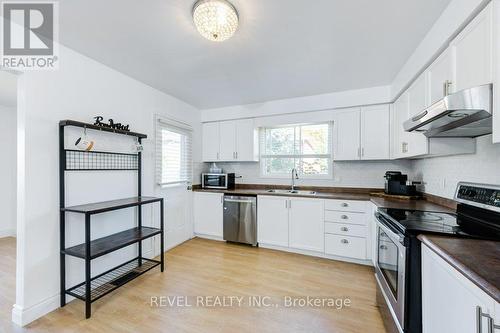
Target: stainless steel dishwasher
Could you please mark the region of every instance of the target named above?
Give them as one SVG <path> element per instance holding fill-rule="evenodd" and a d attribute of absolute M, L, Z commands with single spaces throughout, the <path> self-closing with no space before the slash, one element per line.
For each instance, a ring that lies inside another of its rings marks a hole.
<path fill-rule="evenodd" d="M 239 196 L 225 195 L 224 198 L 223 221 L 223 236 L 224 240 L 234 242 L 250 244 L 256 247 L 257 243 L 256 202 L 256 197 L 246 196 Z"/>

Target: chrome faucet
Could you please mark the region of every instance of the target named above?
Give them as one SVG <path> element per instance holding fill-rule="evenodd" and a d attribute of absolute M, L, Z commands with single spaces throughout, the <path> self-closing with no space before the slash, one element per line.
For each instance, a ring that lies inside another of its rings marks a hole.
<path fill-rule="evenodd" d="M 299 179 L 297 171 L 294 167 L 291 171 L 291 190 L 292 192 L 295 191 L 295 180 L 298 179 Z"/>

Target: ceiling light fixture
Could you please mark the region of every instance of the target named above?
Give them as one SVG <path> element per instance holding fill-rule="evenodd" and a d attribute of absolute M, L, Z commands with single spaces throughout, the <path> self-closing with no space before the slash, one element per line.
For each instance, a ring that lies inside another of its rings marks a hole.
<path fill-rule="evenodd" d="M 220 42 L 228 39 L 236 32 L 238 25 L 238 14 L 234 6 L 226 0 L 199 0 L 194 4 L 192 14 L 194 23 L 199 33 L 204 37 L 212 41 Z"/>

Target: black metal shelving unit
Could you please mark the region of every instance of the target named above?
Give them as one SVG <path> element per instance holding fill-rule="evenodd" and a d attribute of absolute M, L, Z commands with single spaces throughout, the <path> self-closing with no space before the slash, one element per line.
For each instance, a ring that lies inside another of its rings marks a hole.
<path fill-rule="evenodd" d="M 65 149 L 65 126 L 72 126 L 109 132 L 136 137 L 139 143 L 148 136 L 144 134 L 106 128 L 71 120 L 64 120 L 59 123 L 60 221 L 60 270 L 61 308 L 66 305 L 66 294 L 85 301 L 86 319 L 91 317 L 91 303 L 120 287 L 139 276 L 158 266 L 164 272 L 164 211 L 163 198 L 141 196 L 141 175 L 142 161 L 141 152 L 134 154 L 111 152 L 85 151 Z M 65 173 L 72 171 L 115 171 L 118 170 L 137 170 L 137 196 L 128 198 L 68 207 L 65 206 Z M 91 240 L 91 217 L 94 215 L 137 206 L 137 226 L 108 236 Z M 103 273 L 92 277 L 91 270 L 91 264 L 92 260 L 133 244 L 138 244 L 138 256 Z M 85 238 L 82 244 L 66 248 L 65 233 L 65 225 L 66 213 L 77 213 L 85 216 Z M 65 255 L 76 257 L 85 260 L 85 281 L 66 290 L 66 270 Z M 142 225 L 142 205 L 159 203 L 160 213 L 160 228 L 147 227 Z M 160 261 L 142 257 L 142 241 L 160 234 Z"/>

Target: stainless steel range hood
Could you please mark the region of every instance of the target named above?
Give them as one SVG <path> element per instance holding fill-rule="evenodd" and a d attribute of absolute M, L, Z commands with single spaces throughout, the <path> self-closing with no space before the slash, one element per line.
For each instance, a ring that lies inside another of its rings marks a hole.
<path fill-rule="evenodd" d="M 492 83 L 463 90 L 447 96 L 432 105 L 420 113 L 408 120 L 404 122 L 403 126 L 406 131 L 410 132 L 414 131 L 421 132 L 428 137 L 476 137 L 492 133 L 492 107 L 493 99 L 492 94 L 493 88 Z"/>

